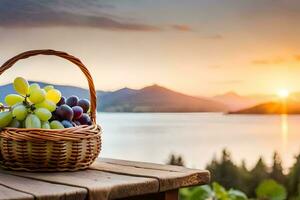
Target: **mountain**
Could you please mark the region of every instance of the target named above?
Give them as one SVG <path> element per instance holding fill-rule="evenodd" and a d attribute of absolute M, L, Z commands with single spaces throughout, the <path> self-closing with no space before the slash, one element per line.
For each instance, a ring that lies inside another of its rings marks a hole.
<path fill-rule="evenodd" d="M 264 103 L 245 109 L 240 110 L 235 112 L 231 112 L 231 114 L 300 114 L 300 102 L 298 101 L 288 100 L 285 104 L 279 101 L 270 102 Z"/>
<path fill-rule="evenodd" d="M 180 93 L 171 90 L 157 85 L 151 85 L 153 86 L 146 87 L 139 90 L 134 90 L 126 88 L 101 96 L 100 103 L 100 111 L 119 112 L 222 112 L 227 111 L 227 107 L 221 103 L 208 99 L 190 96 Z"/>
<path fill-rule="evenodd" d="M 221 103 L 205 98 L 194 97 L 179 93 L 157 85 L 154 85 L 137 90 L 126 88 L 114 91 L 97 91 L 98 105 L 98 110 L 108 112 L 225 112 L 228 110 L 226 106 Z M 81 98 L 89 98 L 89 90 L 77 87 L 62 85 L 54 85 L 54 87 L 60 90 L 65 97 L 68 97 L 72 95 L 76 95 Z M 3 102 L 6 95 L 15 92 L 11 83 L 6 85 L 0 86 L 0 102 Z M 49 83 L 37 82 L 42 88 Z"/>
<path fill-rule="evenodd" d="M 262 102 L 255 98 L 238 95 L 237 93 L 233 92 L 227 92 L 226 94 L 214 96 L 212 99 L 216 101 L 226 105 L 230 111 L 236 111 L 242 109 L 251 107 L 260 103 Z"/>

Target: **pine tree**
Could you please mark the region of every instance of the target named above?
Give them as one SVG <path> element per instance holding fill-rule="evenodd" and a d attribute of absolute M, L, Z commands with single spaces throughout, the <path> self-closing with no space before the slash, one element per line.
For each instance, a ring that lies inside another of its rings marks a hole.
<path fill-rule="evenodd" d="M 254 197 L 255 195 L 255 190 L 260 183 L 264 180 L 268 178 L 269 174 L 268 173 L 268 169 L 262 157 L 260 157 L 257 163 L 254 168 L 250 171 L 251 175 L 251 177 L 248 184 L 249 190 L 249 196 Z"/>
<path fill-rule="evenodd" d="M 215 159 L 207 166 L 207 169 L 211 172 L 212 176 L 211 178 L 213 183 L 213 181 L 215 181 L 219 183 L 223 186 L 228 189 L 232 188 L 236 188 L 239 189 L 239 181 L 240 183 L 239 176 L 239 170 L 237 166 L 232 162 L 230 153 L 225 149 L 224 148 L 220 162 Z"/>
<path fill-rule="evenodd" d="M 180 166 L 184 166 L 184 162 L 181 156 L 176 157 L 174 154 L 172 154 L 168 162 L 168 164 L 173 165 Z"/>
<path fill-rule="evenodd" d="M 246 161 L 244 160 L 242 160 L 242 163 L 240 167 L 239 168 L 239 187 L 238 189 L 244 192 L 245 192 L 248 196 L 251 192 L 249 188 L 249 185 L 248 184 L 251 178 L 251 175 L 249 171 L 246 166 Z"/>
<path fill-rule="evenodd" d="M 287 180 L 288 191 L 289 197 L 295 197 L 300 196 L 300 154 L 296 157 L 296 161 L 295 163 L 290 170 L 289 174 L 288 175 L 288 182 Z"/>
<path fill-rule="evenodd" d="M 283 170 L 282 163 L 281 159 L 278 153 L 276 151 L 273 156 L 273 164 L 271 169 L 270 178 L 273 179 L 279 183 L 283 185 L 287 184 L 286 183 L 286 178 L 284 174 L 283 175 Z"/>

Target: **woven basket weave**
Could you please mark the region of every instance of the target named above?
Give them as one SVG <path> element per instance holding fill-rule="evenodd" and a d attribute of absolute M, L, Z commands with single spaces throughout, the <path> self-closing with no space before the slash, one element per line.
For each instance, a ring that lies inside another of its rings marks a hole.
<path fill-rule="evenodd" d="M 49 130 L 43 129 L 5 128 L 0 131 L 0 165 L 5 168 L 13 170 L 36 171 L 73 171 L 88 168 L 99 155 L 101 147 L 101 128 L 96 123 L 96 93 L 93 80 L 88 70 L 79 59 L 64 52 L 49 50 L 35 50 L 22 53 L 10 59 L 0 67 L 0 75 L 15 64 L 19 60 L 38 55 L 54 55 L 65 59 L 78 66 L 87 78 L 90 92 L 91 110 L 90 117 L 91 115 L 92 125 L 85 125 L 64 129 Z"/>

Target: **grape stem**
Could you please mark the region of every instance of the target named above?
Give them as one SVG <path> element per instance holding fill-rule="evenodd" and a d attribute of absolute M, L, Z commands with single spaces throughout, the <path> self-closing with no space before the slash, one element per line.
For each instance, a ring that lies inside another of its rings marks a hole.
<path fill-rule="evenodd" d="M 11 110 L 11 107 L 9 106 L 0 106 L 0 110 L 5 110 L 6 109 Z"/>

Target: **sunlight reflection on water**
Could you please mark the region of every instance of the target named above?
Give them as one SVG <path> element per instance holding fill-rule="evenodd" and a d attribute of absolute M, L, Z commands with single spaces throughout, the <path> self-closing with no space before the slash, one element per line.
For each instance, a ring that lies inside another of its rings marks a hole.
<path fill-rule="evenodd" d="M 283 148 L 282 150 L 284 154 L 286 153 L 287 143 L 289 129 L 288 124 L 288 115 L 286 114 L 282 114 L 281 117 L 281 126 L 282 142 L 282 148 Z"/>
<path fill-rule="evenodd" d="M 299 131 L 300 115 L 225 115 L 218 113 L 114 113 L 100 113 L 98 116 L 98 122 L 104 128 L 103 139 L 103 150 L 100 156 L 107 157 L 161 163 L 165 163 L 171 153 L 182 155 L 186 162 L 187 166 L 203 168 L 211 160 L 214 155 L 220 155 L 223 148 L 227 148 L 232 154 L 232 157 L 235 162 L 239 163 L 244 159 L 250 167 L 254 165 L 261 154 L 267 163 L 271 164 L 274 151 L 278 151 L 282 158 L 284 167 L 288 167 L 292 165 L 294 161 L 294 156 L 300 153 L 300 136 Z"/>

